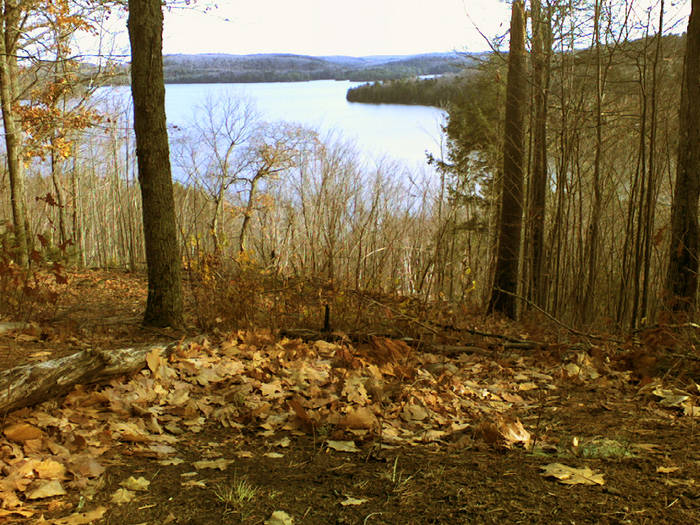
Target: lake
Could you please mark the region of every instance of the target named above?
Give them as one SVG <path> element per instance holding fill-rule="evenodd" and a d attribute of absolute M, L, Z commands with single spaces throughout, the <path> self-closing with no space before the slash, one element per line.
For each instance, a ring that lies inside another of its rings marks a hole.
<path fill-rule="evenodd" d="M 186 128 L 193 121 L 194 109 L 211 97 L 215 100 L 220 97 L 243 96 L 253 101 L 262 118 L 270 122 L 281 121 L 293 122 L 325 131 L 336 130 L 344 137 L 355 142 L 366 160 L 373 162 L 383 158 L 399 161 L 412 168 L 425 165 L 425 152 L 439 153 L 440 128 L 445 112 L 431 107 L 385 104 L 377 105 L 346 102 L 345 97 L 347 90 L 358 82 L 322 80 L 318 81 L 283 83 L 226 84 L 166 84 L 166 112 L 168 124 Z M 129 97 L 130 92 L 128 86 L 109 88 L 121 96 Z"/>

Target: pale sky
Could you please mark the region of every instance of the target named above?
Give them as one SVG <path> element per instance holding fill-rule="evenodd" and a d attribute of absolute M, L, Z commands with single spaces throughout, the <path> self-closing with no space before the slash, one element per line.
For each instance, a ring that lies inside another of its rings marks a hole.
<path fill-rule="evenodd" d="M 344 55 L 359 56 L 381 54 L 409 54 L 454 51 L 483 51 L 489 49 L 487 41 L 478 31 L 490 39 L 508 32 L 510 5 L 501 0 L 192 0 L 193 7 L 178 7 L 165 9 L 164 54 L 227 53 L 231 54 L 282 53 L 317 55 Z M 117 34 L 116 46 L 102 45 L 102 53 L 129 57 L 125 13 L 113 13 L 107 25 Z M 671 31 L 680 33 L 686 28 L 683 19 L 689 11 L 689 0 L 667 3 L 666 29 L 676 21 L 683 21 Z M 634 9 L 633 19 L 645 21 L 649 15 L 654 22 L 656 16 L 645 9 L 652 5 L 658 5 L 658 0 L 633 0 L 616 5 L 631 5 Z M 217 7 L 204 12 L 203 7 L 215 3 Z M 168 0 L 183 6 L 186 0 Z M 87 48 L 96 49 L 94 43 Z"/>
<path fill-rule="evenodd" d="M 507 32 L 509 22 L 509 6 L 500 0 L 218 0 L 216 8 L 204 13 L 198 8 L 176 8 L 165 11 L 164 53 L 220 53 L 241 54 L 278 52 L 315 55 L 345 55 L 358 56 L 380 54 L 410 54 L 427 52 L 464 51 L 479 51 L 488 49 L 488 44 L 475 28 L 474 23 L 489 37 Z"/>

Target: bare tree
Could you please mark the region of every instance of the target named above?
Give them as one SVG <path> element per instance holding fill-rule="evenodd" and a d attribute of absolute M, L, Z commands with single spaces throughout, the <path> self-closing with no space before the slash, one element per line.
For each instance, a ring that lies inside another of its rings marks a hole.
<path fill-rule="evenodd" d="M 209 230 L 215 253 L 221 254 L 223 241 L 220 235 L 224 228 L 224 207 L 229 189 L 239 181 L 250 160 L 247 155 L 247 148 L 260 122 L 255 106 L 249 99 L 228 97 L 217 100 L 209 97 L 200 107 L 195 108 L 193 128 L 192 132 L 183 137 L 184 142 L 180 148 L 178 161 L 180 165 L 194 182 L 205 191 L 213 204 Z"/>

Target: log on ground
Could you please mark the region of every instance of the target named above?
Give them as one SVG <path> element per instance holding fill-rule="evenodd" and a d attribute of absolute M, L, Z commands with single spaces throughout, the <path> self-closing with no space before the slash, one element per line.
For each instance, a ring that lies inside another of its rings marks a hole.
<path fill-rule="evenodd" d="M 60 358 L 43 362 L 24 365 L 0 372 L 0 414 L 60 397 L 68 393 L 77 385 L 99 383 L 116 376 L 132 373 L 146 367 L 146 355 L 155 348 L 163 348 L 164 355 L 169 355 L 178 343 L 170 343 L 169 345 L 161 344 L 140 347 L 111 350 L 93 349 L 85 350 Z"/>

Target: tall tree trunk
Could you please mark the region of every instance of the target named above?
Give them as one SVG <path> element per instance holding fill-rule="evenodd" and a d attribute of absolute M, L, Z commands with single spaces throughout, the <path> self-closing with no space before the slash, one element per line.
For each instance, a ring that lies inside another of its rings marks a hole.
<path fill-rule="evenodd" d="M 510 48 L 508 62 L 508 75 L 506 93 L 505 135 L 503 159 L 503 180 L 501 196 L 501 210 L 494 282 L 488 308 L 489 312 L 499 312 L 511 318 L 516 317 L 516 304 L 514 295 L 517 291 L 518 268 L 522 223 L 524 155 L 524 120 L 527 101 L 527 91 L 524 6 L 522 0 L 516 0 L 513 4 L 510 31 Z"/>
<path fill-rule="evenodd" d="M 0 46 L 0 102 L 2 109 L 8 170 L 10 185 L 13 222 L 17 259 L 20 265 L 27 267 L 29 263 L 29 242 L 27 228 L 26 196 L 25 192 L 23 163 L 21 158 L 22 152 L 22 131 L 18 116 L 14 108 L 18 100 L 18 86 L 17 82 L 18 72 L 16 49 L 21 13 L 19 0 L 5 0 L 2 4 Z"/>
<path fill-rule="evenodd" d="M 581 311 L 581 321 L 586 323 L 595 317 L 593 310 L 594 301 L 597 284 L 597 272 L 599 241 L 599 224 L 602 204 L 601 183 L 602 137 L 603 123 L 602 119 L 603 83 L 601 39 L 600 32 L 603 0 L 595 0 L 594 7 L 594 30 L 593 41 L 595 52 L 595 67 L 596 77 L 595 81 L 596 95 L 596 136 L 592 186 L 592 201 L 586 240 L 586 263 L 588 271 Z"/>
<path fill-rule="evenodd" d="M 544 306 L 544 288 L 543 275 L 545 212 L 547 181 L 547 106 L 549 86 L 551 47 L 551 9 L 547 7 L 547 14 L 543 16 L 540 0 L 531 0 L 532 22 L 532 57 L 534 114 L 533 137 L 533 156 L 528 213 L 528 224 L 530 232 L 529 244 L 530 256 L 530 268 L 531 298 L 538 306 Z"/>
<path fill-rule="evenodd" d="M 179 256 L 164 101 L 165 91 L 163 76 L 162 41 L 163 17 L 160 0 L 128 0 L 129 11 L 128 26 L 132 54 L 131 75 L 132 94 L 134 102 L 134 124 L 137 148 L 138 170 L 142 197 L 144 233 L 148 271 L 148 296 L 144 324 L 158 326 L 181 326 L 182 320 L 183 304 Z"/>
<path fill-rule="evenodd" d="M 698 199 L 700 195 L 700 119 L 700 30 L 700 0 L 692 0 L 691 13 L 688 24 L 685 59 L 684 63 L 679 122 L 679 145 L 676 178 L 671 223 L 672 227 L 669 266 L 667 278 L 667 289 L 671 296 L 671 306 L 674 311 L 695 311 L 698 279 Z"/>

